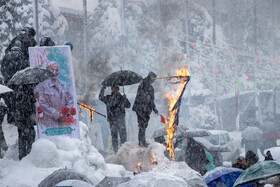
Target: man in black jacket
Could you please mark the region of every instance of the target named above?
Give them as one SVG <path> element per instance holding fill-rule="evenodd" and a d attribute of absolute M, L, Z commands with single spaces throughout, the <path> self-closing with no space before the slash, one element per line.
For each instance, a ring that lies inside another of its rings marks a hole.
<path fill-rule="evenodd" d="M 18 130 L 18 140 L 19 156 L 19 160 L 20 160 L 28 154 L 30 153 L 32 146 L 33 142 L 35 141 L 35 137 L 36 133 L 34 127 L 36 125 L 35 110 L 35 103 L 36 101 L 34 96 L 33 91 L 35 84 L 30 84 L 32 85 L 21 85 L 17 88 L 15 96 L 15 113 L 16 111 L 15 120 L 15 125 L 17 126 Z"/>
<path fill-rule="evenodd" d="M 15 45 L 15 42 L 18 41 L 22 42 L 21 43 L 21 50 L 24 56 L 24 60 L 29 60 L 28 47 L 33 47 L 37 45 L 36 40 L 34 38 L 36 34 L 36 31 L 31 27 L 26 27 L 22 29 L 21 33 L 12 40 L 9 45 L 5 51 L 6 55 Z"/>
<path fill-rule="evenodd" d="M 207 163 L 205 151 L 202 145 L 200 144 L 192 138 L 187 138 L 187 145 L 185 149 L 185 152 L 184 159 L 188 166 L 193 169 L 197 171 L 202 175 L 204 175 L 207 171 L 204 166 Z"/>
<path fill-rule="evenodd" d="M 107 119 L 110 125 L 111 134 L 112 138 L 112 144 L 114 152 L 117 153 L 118 149 L 118 134 L 119 134 L 121 142 L 121 144 L 125 143 L 127 140 L 126 132 L 125 119 L 125 108 L 130 108 L 130 103 L 125 94 L 122 96 L 119 92 L 119 87 L 117 86 L 113 86 L 111 87 L 112 91 L 111 95 L 108 95 L 104 96 L 104 92 L 107 86 L 103 86 L 101 90 L 99 95 L 99 99 L 106 104 L 107 112 Z"/>
<path fill-rule="evenodd" d="M 14 43 L 14 47 L 11 48 L 11 49 L 4 57 L 1 64 L 1 72 L 4 78 L 4 82 L 7 86 L 9 81 L 16 72 L 25 68 L 29 66 L 28 61 L 24 60 L 24 56 L 21 50 L 21 42 L 19 41 L 15 41 Z M 3 99 L 4 99 L 7 106 L 7 117 L 8 123 L 13 123 L 14 121 L 13 114 L 14 116 L 15 110 L 15 94 L 14 92 L 11 92 L 4 94 Z M 11 89 L 15 89 L 15 87 L 9 86 Z"/>
<path fill-rule="evenodd" d="M 155 103 L 154 102 L 154 89 L 152 85 L 155 81 L 156 75 L 154 72 L 150 72 L 146 78 L 140 83 L 132 110 L 136 112 L 139 130 L 138 137 L 139 142 L 139 146 L 142 146 L 147 147 L 148 145 L 146 141 L 145 134 L 146 128 L 147 128 L 150 117 L 151 112 L 154 111 L 157 115 L 158 113 Z"/>
<path fill-rule="evenodd" d="M 2 61 L 1 67 L 1 71 L 3 75 L 5 80 L 5 84 L 7 84 L 11 77 L 18 71 L 30 66 L 29 64 L 29 60 L 28 47 L 33 47 L 37 44 L 34 38 L 36 34 L 36 31 L 31 27 L 26 27 L 24 28 L 23 28 L 20 34 L 14 38 L 13 39 L 8 46 L 5 51 L 5 55 Z M 8 118 L 7 116 L 8 123 L 13 123 L 14 121 L 15 105 L 15 93 L 8 93 L 3 97 L 7 105 L 8 109 Z M 18 88 L 9 86 L 12 89 L 16 90 Z"/>
<path fill-rule="evenodd" d="M 4 78 L 4 82 L 7 86 L 9 81 L 16 72 L 25 68 L 29 66 L 28 60 L 27 62 L 26 60 L 25 62 L 23 53 L 21 50 L 21 42 L 19 41 L 15 41 L 14 47 L 11 48 L 11 49 L 3 58 L 1 66 L 1 72 Z"/>

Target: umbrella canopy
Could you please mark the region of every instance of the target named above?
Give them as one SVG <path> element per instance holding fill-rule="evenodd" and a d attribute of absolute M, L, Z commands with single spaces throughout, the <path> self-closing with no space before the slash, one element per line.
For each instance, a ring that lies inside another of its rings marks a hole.
<path fill-rule="evenodd" d="M 167 135 L 166 127 L 164 126 L 162 126 L 158 128 L 153 132 L 152 137 L 153 138 L 155 138 Z"/>
<path fill-rule="evenodd" d="M 6 86 L 0 84 L 0 94 L 3 94 L 8 92 L 12 92 L 13 90 Z"/>
<path fill-rule="evenodd" d="M 15 73 L 8 83 L 10 85 L 22 85 L 33 84 L 37 83 L 42 82 L 47 79 L 55 76 L 55 75 L 52 71 L 40 66 L 35 66 L 37 67 L 28 67 Z"/>
<path fill-rule="evenodd" d="M 241 133 L 242 137 L 243 138 L 247 140 L 257 140 L 261 137 L 263 133 L 262 130 L 257 127 L 248 126 L 249 127 L 245 127 L 247 128 L 243 129 Z"/>
<path fill-rule="evenodd" d="M 117 186 L 122 183 L 128 182 L 130 179 L 131 181 L 130 177 L 110 177 L 106 176 L 100 183 L 95 186 L 98 187 L 112 187 Z"/>
<path fill-rule="evenodd" d="M 112 85 L 119 86 L 132 85 L 140 82 L 143 78 L 141 76 L 134 72 L 127 70 L 119 70 L 121 71 L 114 72 L 107 77 L 105 79 L 102 83 L 102 85 L 107 86 L 114 86 Z"/>
<path fill-rule="evenodd" d="M 228 187 L 232 187 L 234 184 L 236 180 L 243 172 L 243 170 L 235 168 L 228 168 L 222 167 L 218 167 L 206 173 L 204 177 L 206 184 L 210 187 L 214 187 L 218 185 L 219 184 L 223 184 L 227 186 Z"/>
<path fill-rule="evenodd" d="M 235 182 L 234 186 L 242 185 L 242 184 L 258 180 L 262 179 L 266 179 L 280 174 L 280 163 L 275 161 L 260 161 L 258 162 L 249 168 L 244 171 Z"/>

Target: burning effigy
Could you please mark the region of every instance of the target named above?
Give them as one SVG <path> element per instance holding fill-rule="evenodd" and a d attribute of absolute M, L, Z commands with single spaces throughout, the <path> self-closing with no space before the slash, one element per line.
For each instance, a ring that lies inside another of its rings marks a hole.
<path fill-rule="evenodd" d="M 174 161 L 176 157 L 174 150 L 173 140 L 175 131 L 177 127 L 179 124 L 179 112 L 181 103 L 181 99 L 184 92 L 187 84 L 189 81 L 191 76 L 190 75 L 186 67 L 181 68 L 183 69 L 176 70 L 176 76 L 171 77 L 174 78 L 180 79 L 179 80 L 175 82 L 170 82 L 173 84 L 178 84 L 179 82 L 179 86 L 176 89 L 175 93 L 172 94 L 170 91 L 167 95 L 166 93 L 165 96 L 169 101 L 168 106 L 169 104 L 169 111 L 166 118 L 167 118 L 167 127 L 166 125 L 167 137 L 168 137 L 167 142 L 166 148 L 169 152 L 169 155 Z"/>

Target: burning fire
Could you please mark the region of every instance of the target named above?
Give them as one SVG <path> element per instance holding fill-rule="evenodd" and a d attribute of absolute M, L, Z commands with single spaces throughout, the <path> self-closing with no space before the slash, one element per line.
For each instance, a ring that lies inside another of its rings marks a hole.
<path fill-rule="evenodd" d="M 175 129 L 176 129 L 178 124 L 174 124 L 174 127 L 173 125 L 177 111 L 179 109 L 174 109 L 172 112 L 172 110 L 180 96 L 186 83 L 187 83 L 187 77 L 190 76 L 190 75 L 186 67 L 181 68 L 183 69 L 176 70 L 176 75 L 177 79 L 179 79 L 178 83 L 180 83 L 179 87 L 174 89 L 176 89 L 176 92 L 174 93 L 169 92 L 168 94 L 165 94 L 165 97 L 168 98 L 169 102 L 169 110 L 167 123 L 169 124 L 166 127 L 167 132 L 168 140 L 166 148 L 169 152 L 169 156 L 174 160 L 176 157 L 174 150 L 173 140 L 174 134 Z"/>
<path fill-rule="evenodd" d="M 141 171 L 141 163 L 140 161 L 137 165 L 137 170 L 140 171 Z"/>
<path fill-rule="evenodd" d="M 157 158 L 156 160 L 155 154 L 153 154 L 152 159 L 153 159 L 151 163 L 151 165 L 155 165 L 153 164 L 157 165 L 158 163 Z"/>
<path fill-rule="evenodd" d="M 93 120 L 93 113 L 97 111 L 90 106 L 83 103 L 79 103 L 80 109 L 81 110 L 83 108 L 87 109 L 89 112 L 90 118 L 92 122 Z M 80 113 L 82 116 L 81 112 Z"/>

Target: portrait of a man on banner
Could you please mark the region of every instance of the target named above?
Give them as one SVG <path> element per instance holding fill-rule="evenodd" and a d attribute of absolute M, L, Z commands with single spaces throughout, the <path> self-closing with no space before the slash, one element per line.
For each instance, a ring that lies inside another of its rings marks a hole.
<path fill-rule="evenodd" d="M 51 139 L 56 136 L 65 135 L 75 138 L 79 138 L 78 114 L 76 113 L 77 104 L 74 79 L 74 75 L 71 54 L 70 48 L 65 46 L 58 46 L 54 47 L 34 47 L 29 49 L 30 57 L 30 65 L 33 66 L 39 65 L 45 67 L 53 72 L 56 75 L 40 83 L 35 87 L 34 92 L 36 99 L 36 109 L 38 125 L 38 130 L 39 138 L 44 138 Z"/>

